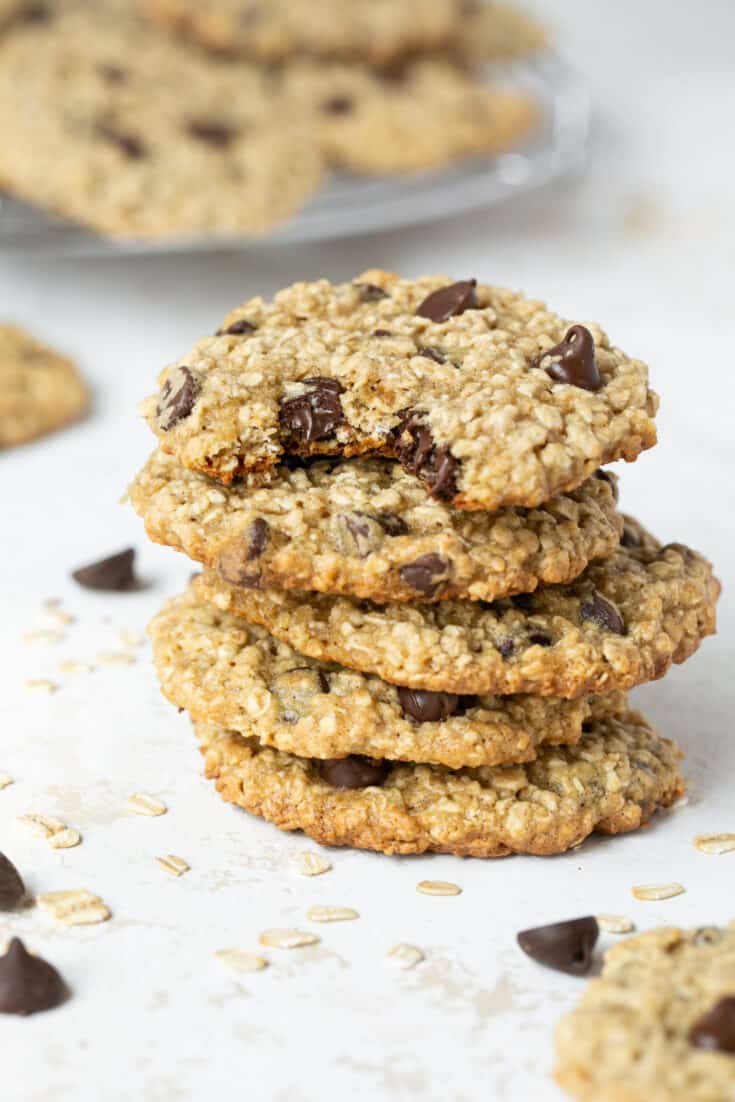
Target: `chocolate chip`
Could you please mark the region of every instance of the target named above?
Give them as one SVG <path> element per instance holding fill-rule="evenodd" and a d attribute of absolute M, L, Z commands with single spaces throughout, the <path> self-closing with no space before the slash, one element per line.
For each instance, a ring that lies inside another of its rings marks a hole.
<path fill-rule="evenodd" d="M 729 995 L 722 998 L 705 1014 L 696 1021 L 689 1032 L 689 1039 L 691 1046 L 708 1051 L 735 1053 L 735 995 Z"/>
<path fill-rule="evenodd" d="M 20 13 L 20 18 L 23 23 L 42 23 L 49 22 L 52 18 L 52 12 L 49 6 L 43 3 L 30 3 L 24 7 Z"/>
<path fill-rule="evenodd" d="M 409 530 L 408 526 L 400 516 L 390 512 L 383 512 L 376 514 L 376 519 L 388 536 L 395 537 L 407 534 Z"/>
<path fill-rule="evenodd" d="M 574 975 L 583 975 L 589 971 L 592 961 L 592 951 L 598 939 L 599 931 L 596 919 L 591 916 L 547 925 L 522 931 L 517 936 L 518 943 L 524 952 L 538 962 L 551 968 Z"/>
<path fill-rule="evenodd" d="M 392 336 L 391 330 L 381 329 L 375 329 L 372 334 L 373 337 L 388 337 Z"/>
<path fill-rule="evenodd" d="M 460 465 L 452 455 L 448 446 L 437 447 L 420 411 L 408 411 L 403 412 L 401 423 L 390 433 L 396 456 L 403 467 L 426 483 L 432 496 L 442 500 L 450 500 L 457 495 L 457 473 Z"/>
<path fill-rule="evenodd" d="M 219 149 L 227 149 L 238 136 L 238 130 L 233 126 L 220 120 L 202 119 L 193 119 L 188 122 L 187 129 L 189 135 L 202 142 Z"/>
<path fill-rule="evenodd" d="M 446 720 L 457 711 L 460 703 L 460 696 L 451 693 L 416 690 L 398 686 L 398 697 L 403 713 L 419 722 L 438 722 Z"/>
<path fill-rule="evenodd" d="M 529 646 L 534 645 L 538 645 L 544 647 L 552 646 L 552 638 L 546 632 L 540 631 L 531 631 L 528 636 L 528 642 Z"/>
<path fill-rule="evenodd" d="M 322 779 L 337 788 L 356 789 L 381 785 L 387 776 L 391 766 L 385 761 L 352 755 L 345 758 L 320 761 L 318 766 Z"/>
<path fill-rule="evenodd" d="M 230 584 L 246 588 L 256 588 L 260 585 L 261 571 L 259 567 L 253 567 L 253 563 L 260 558 L 268 542 L 270 531 L 268 523 L 262 518 L 258 517 L 246 528 L 241 538 L 232 542 L 221 552 L 217 561 L 217 570 L 221 577 Z"/>
<path fill-rule="evenodd" d="M 580 607 L 580 616 L 582 620 L 593 622 L 603 629 L 608 630 L 619 635 L 626 634 L 625 624 L 616 607 L 596 590 L 592 596 L 583 602 Z"/>
<path fill-rule="evenodd" d="M 321 107 L 323 112 L 334 115 L 342 115 L 350 113 L 354 108 L 354 101 L 353 97 L 336 95 L 322 102 Z"/>
<path fill-rule="evenodd" d="M 358 283 L 353 285 L 359 290 L 360 298 L 363 303 L 369 303 L 379 301 L 388 297 L 388 293 L 376 285 L 368 283 Z"/>
<path fill-rule="evenodd" d="M 0 910 L 11 910 L 22 900 L 25 894 L 25 887 L 19 872 L 12 863 L 4 854 L 0 852 Z"/>
<path fill-rule="evenodd" d="M 603 383 L 596 364 L 594 338 L 586 327 L 576 324 L 567 331 L 564 340 L 543 354 L 541 361 L 551 357 L 560 357 L 546 368 L 547 374 L 554 380 L 592 391 L 597 391 L 602 387 Z"/>
<path fill-rule="evenodd" d="M 346 554 L 356 554 L 362 558 L 366 557 L 381 544 L 384 536 L 384 530 L 377 519 L 362 511 L 355 511 L 347 514 L 338 514 L 335 519 L 339 540 Z"/>
<path fill-rule="evenodd" d="M 235 335 L 246 335 L 255 332 L 257 327 L 253 324 L 245 319 L 239 319 L 230 324 L 226 329 L 219 331 L 220 334 Z"/>
<path fill-rule="evenodd" d="M 131 160 L 142 159 L 146 153 L 145 145 L 137 136 L 120 130 L 112 124 L 107 122 L 103 122 L 97 125 L 97 132 L 100 137 L 114 145 Z"/>
<path fill-rule="evenodd" d="M 614 500 L 617 503 L 619 499 L 619 490 L 617 480 L 611 473 L 599 467 L 595 472 L 595 476 L 598 480 L 606 482 L 611 488 Z"/>
<path fill-rule="evenodd" d="M 438 364 L 442 364 L 446 363 L 446 357 L 435 348 L 428 346 L 424 346 L 418 350 L 418 355 L 431 360 Z"/>
<path fill-rule="evenodd" d="M 473 280 L 461 281 L 439 289 L 429 295 L 419 306 L 416 310 L 416 315 L 424 317 L 436 323 L 442 323 L 454 316 L 460 315 L 467 310 L 478 308 L 476 289 L 477 281 Z"/>
<path fill-rule="evenodd" d="M 56 1007 L 66 998 L 67 990 L 63 980 L 56 969 L 41 958 L 28 953 L 20 939 L 13 937 L 4 956 L 0 957 L 0 1013 L 16 1014 L 25 1016 Z"/>
<path fill-rule="evenodd" d="M 534 604 L 532 595 L 527 593 L 520 593 L 512 596 L 511 601 L 514 608 L 528 613 L 533 612 Z"/>
<path fill-rule="evenodd" d="M 641 540 L 639 534 L 636 529 L 626 522 L 623 524 L 623 530 L 620 542 L 622 546 L 629 548 L 638 548 L 641 544 Z"/>
<path fill-rule="evenodd" d="M 313 377 L 303 380 L 304 384 L 313 388 L 302 395 L 282 402 L 279 413 L 280 428 L 299 444 L 307 444 L 333 436 L 335 430 L 345 421 L 340 398 L 344 388 L 337 380 L 320 377 Z"/>
<path fill-rule="evenodd" d="M 508 658 L 515 652 L 515 643 L 513 639 L 509 637 L 505 638 L 500 640 L 496 644 L 496 648 L 503 658 Z"/>
<path fill-rule="evenodd" d="M 268 523 L 262 518 L 258 517 L 248 526 L 244 534 L 245 541 L 247 548 L 247 560 L 251 561 L 260 557 L 268 541 L 270 530 Z"/>
<path fill-rule="evenodd" d="M 162 431 L 168 431 L 191 414 L 201 389 L 201 384 L 197 376 L 187 366 L 181 365 L 173 370 L 168 377 L 162 389 L 156 412 L 159 426 Z"/>
<path fill-rule="evenodd" d="M 85 588 L 100 591 L 125 592 L 137 588 L 139 583 L 134 571 L 135 551 L 132 547 L 72 571 L 71 577 L 79 584 Z"/>
<path fill-rule="evenodd" d="M 111 63 L 100 63 L 97 67 L 100 76 L 107 82 L 111 84 L 121 84 L 125 82 L 127 78 L 127 71 L 121 66 Z"/>
<path fill-rule="evenodd" d="M 417 592 L 427 596 L 434 595 L 439 586 L 448 579 L 450 571 L 450 564 L 436 553 L 428 553 L 401 567 L 399 572 L 401 580 L 408 586 Z"/>

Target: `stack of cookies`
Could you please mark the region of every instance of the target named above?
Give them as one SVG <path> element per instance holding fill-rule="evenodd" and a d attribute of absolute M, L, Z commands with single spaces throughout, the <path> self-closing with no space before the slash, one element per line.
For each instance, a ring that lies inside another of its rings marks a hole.
<path fill-rule="evenodd" d="M 706 559 L 681 544 L 662 545 L 637 522 L 617 512 L 617 478 L 600 466 L 620 458 L 631 461 L 655 442 L 656 395 L 648 388 L 647 368 L 614 347 L 600 327 L 564 321 L 542 303 L 502 289 L 437 276 L 409 280 L 372 270 L 348 284 L 300 283 L 279 292 L 271 303 L 252 298 L 161 375 L 159 390 L 143 407 L 160 445 L 132 485 L 129 495 L 151 538 L 182 551 L 205 568 L 182 595 L 167 603 L 151 624 L 156 667 L 165 696 L 192 716 L 207 768 L 223 797 L 287 830 L 302 829 L 320 842 L 398 853 L 438 851 L 461 855 L 552 854 L 578 844 L 592 831 L 615 833 L 636 829 L 683 792 L 678 749 L 627 704 L 626 691 L 687 659 L 713 630 L 719 586 Z"/>

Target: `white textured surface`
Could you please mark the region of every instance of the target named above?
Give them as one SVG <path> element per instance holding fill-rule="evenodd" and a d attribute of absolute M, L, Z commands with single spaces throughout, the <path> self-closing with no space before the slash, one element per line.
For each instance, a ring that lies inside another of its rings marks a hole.
<path fill-rule="evenodd" d="M 102 896 L 114 913 L 111 922 L 87 928 L 58 928 L 38 911 L 0 918 L 0 938 L 16 930 L 61 968 L 75 991 L 72 1002 L 51 1014 L 0 1021 L 2 1102 L 175 1102 L 192 1099 L 433 1099 L 553 1102 L 561 1097 L 549 1080 L 554 1022 L 575 1000 L 581 982 L 534 967 L 513 945 L 518 928 L 597 910 L 632 916 L 641 929 L 660 922 L 713 923 L 734 917 L 735 854 L 707 857 L 692 846 L 694 834 L 735 829 L 732 789 L 735 770 L 732 589 L 735 582 L 732 475 L 735 215 L 732 204 L 732 47 L 735 11 L 729 3 L 620 3 L 600 9 L 576 0 L 558 6 L 565 47 L 588 74 L 600 108 L 595 159 L 585 182 L 501 212 L 359 241 L 231 257 L 88 263 L 0 262 L 2 312 L 78 356 L 97 389 L 97 413 L 85 426 L 0 458 L 2 549 L 0 768 L 17 782 L 0 792 L 0 847 L 15 859 L 33 892 L 84 886 Z M 573 317 L 599 319 L 623 348 L 648 360 L 663 401 L 660 446 L 623 473 L 623 503 L 666 538 L 688 541 L 712 555 L 726 586 L 720 635 L 685 667 L 636 695 L 652 717 L 687 748 L 692 800 L 639 836 L 593 842 L 567 857 L 484 863 L 441 858 L 396 860 L 345 852 L 330 853 L 334 869 L 315 879 L 298 876 L 289 862 L 308 845 L 222 805 L 202 779 L 188 724 L 159 699 L 145 648 L 134 666 L 100 666 L 93 674 L 61 675 L 58 662 L 118 648 L 118 628 L 140 628 L 164 596 L 184 584 L 189 564 L 168 551 L 146 547 L 134 515 L 114 503 L 152 442 L 133 412 L 159 367 L 246 295 L 319 274 L 342 279 L 377 263 L 409 273 L 438 270 L 524 287 Z M 138 595 L 106 596 L 79 591 L 68 579 L 69 568 L 134 541 L 152 588 Z M 55 595 L 79 617 L 62 644 L 23 643 L 44 598 Z M 81 847 L 56 851 L 14 823 L 26 811 L 52 814 L 83 833 Z M 317 931 L 320 945 L 292 950 L 258 949 L 258 933 L 274 926 Z M 224 947 L 263 952 L 271 966 L 256 975 L 234 975 L 213 954 Z M 305 917 L 313 903 L 355 907 L 359 920 L 318 927 Z M 687 893 L 659 903 L 635 901 L 632 885 L 676 880 Z M 170 810 L 156 819 L 130 815 L 124 801 L 137 790 L 161 797 Z M 408 972 L 384 958 L 397 941 L 420 946 L 427 959 Z M 460 897 L 432 898 L 414 890 L 420 879 L 446 879 L 462 885 Z M 185 858 L 192 869 L 177 880 L 153 860 L 170 852 Z M 60 682 L 52 696 L 27 692 L 22 683 L 35 676 Z"/>

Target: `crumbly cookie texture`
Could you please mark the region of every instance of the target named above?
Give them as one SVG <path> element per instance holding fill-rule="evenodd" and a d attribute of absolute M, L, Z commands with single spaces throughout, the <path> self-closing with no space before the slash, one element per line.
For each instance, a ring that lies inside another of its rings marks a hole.
<path fill-rule="evenodd" d="M 558 1031 L 556 1076 L 560 1084 L 582 1102 L 735 1102 L 735 1051 L 716 1049 L 717 1021 L 710 1017 L 722 999 L 730 999 L 729 1036 L 732 1045 L 735 1009 L 735 923 L 725 928 L 707 927 L 695 929 L 659 928 L 618 943 L 606 955 L 602 977 L 590 983 L 575 1011 L 564 1019 Z M 726 1029 L 724 1013 L 720 1024 Z"/>
<path fill-rule="evenodd" d="M 44 21 L 31 23 L 4 38 L 0 44 L 0 183 L 8 192 L 114 236 L 138 238 L 208 234 L 258 234 L 291 215 L 319 184 L 322 158 L 300 108 L 274 91 L 266 75 L 244 64 L 227 64 L 170 41 L 131 19 L 72 5 Z"/>
<path fill-rule="evenodd" d="M 615 552 L 624 523 L 616 508 L 616 478 L 604 471 L 567 495 L 558 495 L 534 510 L 507 507 L 496 513 L 457 511 L 428 496 L 414 478 L 392 461 L 366 458 L 319 461 L 297 469 L 279 465 L 269 485 L 253 489 L 241 482 L 225 486 L 182 466 L 159 448 L 129 488 L 128 497 L 144 521 L 148 536 L 220 571 L 226 580 L 269 588 L 313 590 L 381 600 L 435 601 L 457 596 L 486 600 L 535 589 L 538 584 L 573 580 L 590 561 Z"/>
<path fill-rule="evenodd" d="M 294 97 L 310 106 L 321 150 L 330 164 L 364 175 L 416 171 L 449 163 L 463 157 L 497 154 L 521 143 L 539 123 L 539 109 L 530 95 L 493 86 L 450 60 L 436 57 L 415 59 L 383 71 L 357 65 L 319 63 L 313 60 L 294 63 L 284 71 L 285 86 Z"/>
<path fill-rule="evenodd" d="M 577 486 L 602 464 L 621 457 L 630 461 L 655 442 L 656 397 L 648 388 L 646 366 L 614 348 L 599 327 L 573 327 L 539 303 L 507 290 L 439 276 L 408 280 L 374 269 L 347 284 L 298 283 L 278 293 L 270 304 L 257 297 L 228 315 L 217 335 L 200 340 L 188 354 L 161 374 L 158 393 L 143 403 L 143 412 L 166 451 L 176 454 L 182 464 L 228 482 L 239 474 L 268 469 L 284 455 L 377 453 L 395 457 L 437 497 L 461 508 L 494 510 L 505 505 L 533 506 Z"/>
<path fill-rule="evenodd" d="M 475 64 L 485 61 L 506 61 L 528 56 L 549 46 L 549 35 L 547 29 L 531 16 L 519 8 L 501 3 L 469 0 L 464 6 L 462 19 L 458 34 L 457 53 L 466 63 Z"/>
<path fill-rule="evenodd" d="M 141 9 L 156 23 L 192 38 L 217 51 L 273 61 L 298 53 L 328 57 L 340 56 L 380 63 L 414 50 L 441 47 L 456 41 L 461 12 L 461 0 L 299 0 L 269 0 L 265 3 L 245 3 L 241 0 L 210 0 L 205 4 L 198 0 L 140 0 Z"/>
<path fill-rule="evenodd" d="M 655 550 L 641 536 L 642 547 L 623 546 L 608 559 L 590 565 L 574 582 L 491 603 L 450 600 L 431 605 L 358 602 L 348 598 L 250 589 L 229 585 L 213 572 L 206 572 L 195 582 L 199 594 L 221 608 L 262 625 L 302 653 L 378 675 L 391 682 L 415 688 L 464 693 L 529 693 L 573 698 L 583 694 L 623 690 L 663 676 L 673 662 L 683 662 L 715 628 L 715 605 L 721 589 L 706 558 L 678 543 Z M 627 540 L 635 538 L 636 526 L 630 523 Z"/>
<path fill-rule="evenodd" d="M 452 771 L 440 766 L 383 763 L 379 783 L 360 788 L 339 788 L 325 780 L 320 763 L 264 747 L 257 741 L 204 722 L 194 722 L 205 758 L 207 776 L 214 779 L 223 797 L 287 830 L 301 830 L 323 844 L 344 845 L 396 854 L 447 852 L 462 856 L 497 857 L 513 853 L 554 854 L 577 845 L 593 831 L 616 834 L 643 826 L 658 808 L 670 805 L 684 791 L 678 768 L 679 752 L 673 743 L 656 735 L 639 712 L 623 712 L 619 717 L 596 720 L 577 747 L 545 748 L 533 763 Z"/>
<path fill-rule="evenodd" d="M 175 705 L 197 717 L 258 738 L 262 744 L 304 757 L 331 759 L 357 754 L 402 761 L 439 763 L 452 768 L 533 760 L 542 745 L 577 743 L 589 719 L 620 712 L 624 702 L 622 695 L 566 701 L 527 696 L 463 698 L 452 694 L 406 691 L 372 676 L 306 658 L 266 632 L 199 599 L 192 590 L 168 602 L 150 624 L 155 666 L 163 693 Z"/>
<path fill-rule="evenodd" d="M 71 361 L 33 338 L 20 328 L 7 324 L 0 324 L 0 447 L 14 446 L 44 435 L 81 418 L 88 409 L 90 398 L 88 388 Z"/>

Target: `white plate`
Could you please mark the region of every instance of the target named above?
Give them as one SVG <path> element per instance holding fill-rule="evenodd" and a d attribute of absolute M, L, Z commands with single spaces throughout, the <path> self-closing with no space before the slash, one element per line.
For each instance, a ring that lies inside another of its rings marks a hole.
<path fill-rule="evenodd" d="M 546 54 L 492 71 L 495 79 L 501 77 L 503 84 L 533 93 L 542 110 L 542 121 L 531 142 L 519 150 L 493 158 L 472 159 L 443 170 L 400 176 L 373 178 L 333 175 L 325 188 L 288 224 L 258 243 L 289 243 L 339 238 L 431 221 L 447 215 L 489 206 L 548 183 L 583 167 L 586 151 L 590 114 L 587 90 L 575 71 L 556 55 Z M 254 240 L 236 236 L 137 242 L 112 240 L 46 215 L 37 209 L 10 199 L 0 199 L 0 251 L 53 255 L 118 255 L 247 248 Z"/>

